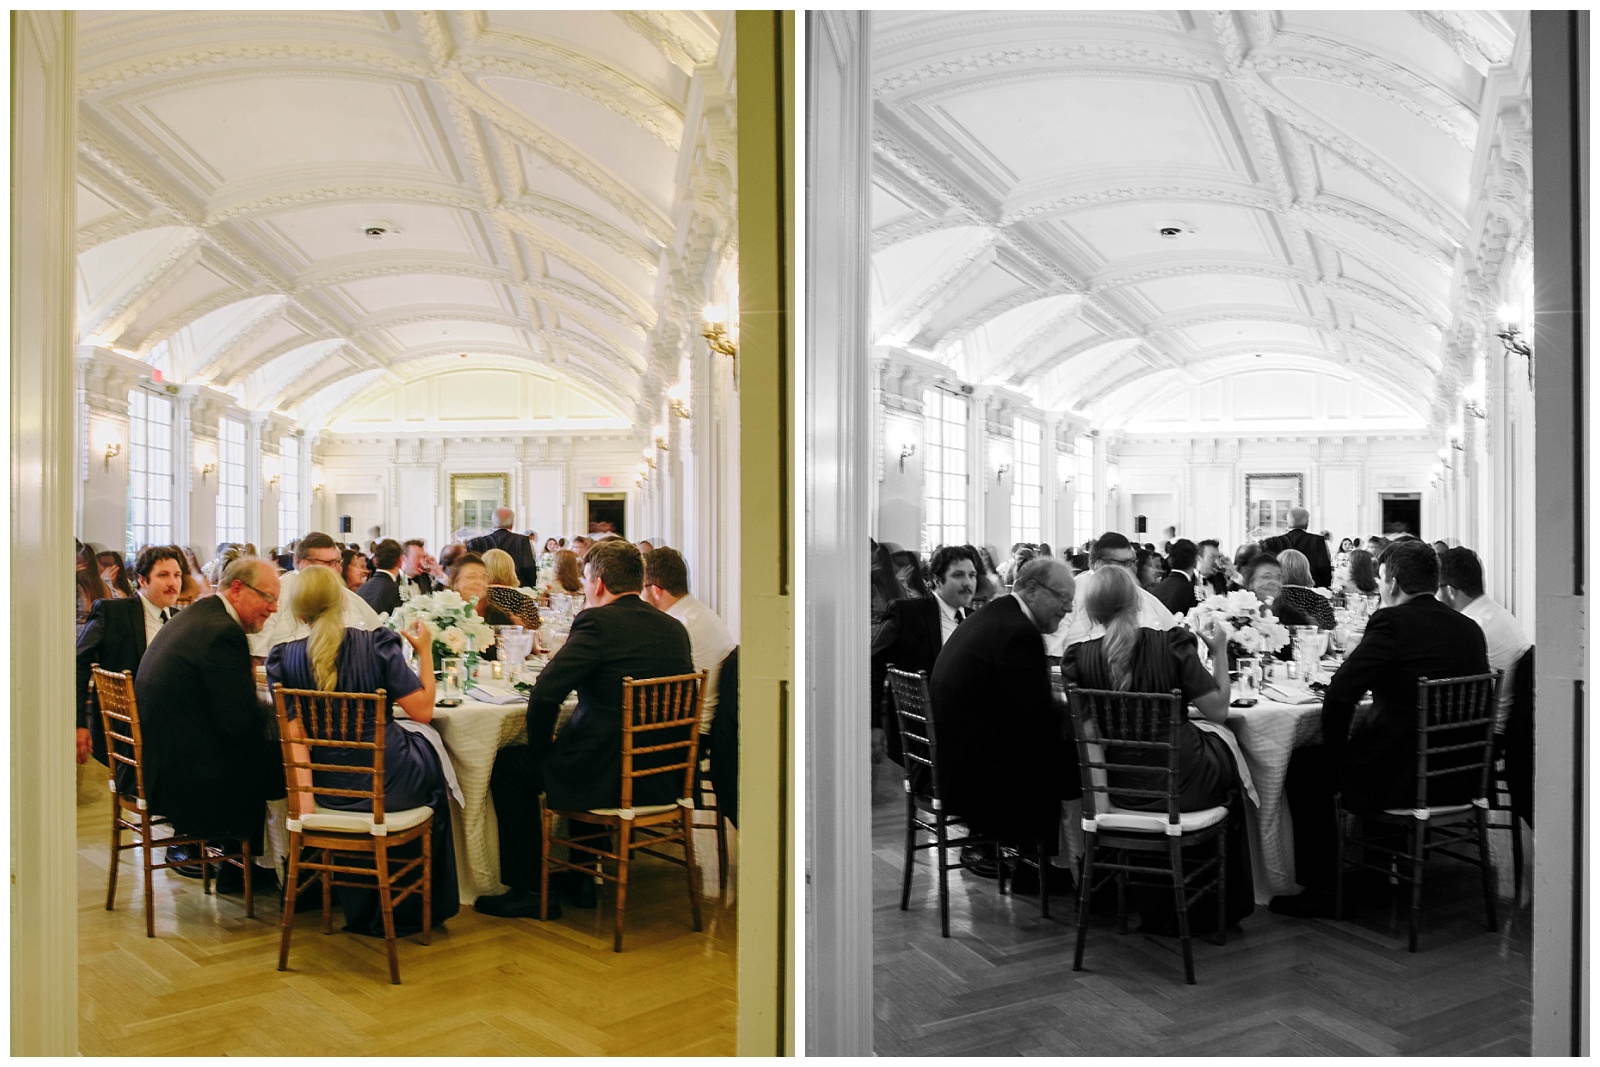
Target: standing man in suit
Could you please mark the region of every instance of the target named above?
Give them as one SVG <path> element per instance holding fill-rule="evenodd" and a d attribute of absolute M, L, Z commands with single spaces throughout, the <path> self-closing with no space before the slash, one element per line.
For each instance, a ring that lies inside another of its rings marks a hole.
<path fill-rule="evenodd" d="M 1323 743 L 1295 750 L 1284 786 L 1295 828 L 1296 876 L 1307 892 L 1299 896 L 1273 898 L 1273 912 L 1304 917 L 1331 915 L 1336 861 L 1335 794 L 1341 794 L 1344 808 L 1357 811 L 1411 806 L 1415 800 L 1417 685 L 1419 678 L 1441 679 L 1489 672 L 1484 632 L 1474 620 L 1451 609 L 1435 597 L 1439 573 L 1437 557 L 1429 544 L 1418 541 L 1391 544 L 1379 565 L 1379 590 L 1382 607 L 1369 618 L 1365 636 L 1335 673 L 1325 692 L 1322 717 Z M 1465 803 L 1478 785 L 1444 777 L 1429 795 L 1435 803 Z M 1356 705 L 1370 691 L 1372 708 L 1352 727 Z"/>
<path fill-rule="evenodd" d="M 620 802 L 622 695 L 623 677 L 642 679 L 691 673 L 694 669 L 689 635 L 682 623 L 640 599 L 645 567 L 636 546 L 618 537 L 595 542 L 584 559 L 583 579 L 586 608 L 574 620 L 567 641 L 540 673 L 527 705 L 528 744 L 503 748 L 496 758 L 490 785 L 498 819 L 502 881 L 512 888 L 506 893 L 477 899 L 475 910 L 498 917 L 537 917 L 540 910 L 539 884 L 541 841 L 539 794 L 546 793 L 549 807 L 573 810 L 613 807 Z M 682 778 L 662 775 L 638 783 L 633 800 L 639 807 L 678 801 Z M 593 906 L 593 885 L 582 878 L 559 882 L 578 906 Z M 556 738 L 551 740 L 561 704 L 575 688 L 578 694 L 578 708 Z M 559 903 L 549 901 L 549 918 L 560 917 Z"/>
<path fill-rule="evenodd" d="M 873 763 L 881 762 L 885 755 L 899 761 L 901 748 L 893 701 L 883 693 L 889 666 L 908 672 L 931 672 L 940 649 L 969 614 L 976 587 L 979 562 L 971 547 L 947 544 L 935 552 L 929 565 L 935 581 L 933 597 L 919 597 L 890 601 L 886 617 L 874 637 L 871 655 L 871 734 Z"/>
<path fill-rule="evenodd" d="M 940 749 L 943 799 L 949 811 L 966 819 L 973 832 L 1025 848 L 1042 841 L 1048 853 L 1057 843 L 1062 801 L 1082 796 L 1077 760 L 1063 713 L 1053 697 L 1043 635 L 1053 632 L 1073 605 L 1075 584 L 1069 568 L 1057 559 L 1037 559 L 1019 568 L 1011 592 L 980 609 L 951 635 L 935 662 L 929 691 Z M 1070 875 L 1050 875 L 1053 891 L 1070 884 Z"/>
<path fill-rule="evenodd" d="M 400 573 L 400 563 L 403 552 L 401 545 L 393 539 L 383 539 L 374 548 L 374 571 L 356 592 L 377 614 L 392 614 L 403 603 L 399 587 Z"/>
<path fill-rule="evenodd" d="M 90 755 L 103 764 L 108 763 L 99 704 L 90 698 L 91 666 L 97 663 L 104 670 L 137 672 L 147 647 L 166 622 L 176 614 L 175 604 L 181 588 L 182 573 L 180 552 L 175 547 L 154 545 L 143 548 L 135 561 L 138 593 L 134 598 L 96 600 L 77 639 L 76 751 L 78 764 L 85 764 Z"/>
<path fill-rule="evenodd" d="M 1286 534 L 1264 539 L 1261 543 L 1262 551 L 1280 554 L 1287 549 L 1295 549 L 1307 556 L 1314 585 L 1323 588 L 1332 588 L 1332 566 L 1326 542 L 1321 536 L 1308 532 L 1309 512 L 1303 507 L 1289 508 L 1288 516 L 1291 528 Z"/>
<path fill-rule="evenodd" d="M 1198 554 L 1197 546 L 1187 538 L 1171 542 L 1168 560 L 1170 571 L 1152 590 L 1153 594 L 1169 610 L 1178 615 L 1185 615 L 1198 603 L 1196 587 L 1198 581 L 1195 571 Z"/>
<path fill-rule="evenodd" d="M 245 556 L 230 563 L 219 578 L 218 595 L 197 601 L 166 624 L 148 648 L 135 683 L 144 739 L 143 769 L 147 798 L 153 811 L 170 819 L 177 832 L 219 840 L 249 838 L 259 859 L 267 801 L 285 797 L 280 746 L 269 734 L 267 712 L 257 696 L 247 634 L 258 631 L 277 609 L 280 585 L 276 566 L 265 560 Z M 262 864 L 259 877 L 276 885 L 275 870 Z M 219 876 L 219 891 L 229 891 Z"/>
<path fill-rule="evenodd" d="M 466 542 L 467 550 L 481 554 L 493 548 L 502 549 L 511 555 L 520 585 L 533 589 L 537 583 L 537 563 L 533 547 L 528 537 L 513 531 L 514 514 L 511 508 L 502 507 L 495 510 L 494 519 L 497 528 L 489 534 L 471 539 Z"/>

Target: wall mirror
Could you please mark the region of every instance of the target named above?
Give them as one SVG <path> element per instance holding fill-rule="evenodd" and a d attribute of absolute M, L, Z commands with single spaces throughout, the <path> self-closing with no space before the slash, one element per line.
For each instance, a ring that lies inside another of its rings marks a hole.
<path fill-rule="evenodd" d="M 1288 512 L 1290 508 L 1304 506 L 1304 475 L 1300 473 L 1246 474 L 1246 520 L 1249 531 L 1246 536 L 1253 538 L 1263 531 L 1265 535 L 1281 533 L 1289 528 Z"/>
<path fill-rule="evenodd" d="M 451 505 L 451 529 L 457 532 L 466 530 L 484 534 L 494 528 L 493 515 L 496 508 L 509 506 L 509 473 L 465 473 L 450 475 Z"/>

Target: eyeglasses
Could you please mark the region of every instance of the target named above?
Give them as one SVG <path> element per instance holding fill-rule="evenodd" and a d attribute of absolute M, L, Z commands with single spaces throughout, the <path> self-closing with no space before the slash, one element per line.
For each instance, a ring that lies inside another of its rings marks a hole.
<path fill-rule="evenodd" d="M 309 563 L 336 568 L 340 566 L 342 562 L 342 556 L 337 556 L 330 559 L 326 558 L 318 558 L 307 556 L 304 560 Z"/>
<path fill-rule="evenodd" d="M 240 580 L 240 584 L 255 593 L 270 605 L 275 606 L 279 603 L 279 596 L 269 595 L 249 583 Z"/>
<path fill-rule="evenodd" d="M 1097 563 L 1121 566 L 1131 569 L 1136 565 L 1136 557 L 1120 558 L 1101 556 L 1096 561 Z"/>

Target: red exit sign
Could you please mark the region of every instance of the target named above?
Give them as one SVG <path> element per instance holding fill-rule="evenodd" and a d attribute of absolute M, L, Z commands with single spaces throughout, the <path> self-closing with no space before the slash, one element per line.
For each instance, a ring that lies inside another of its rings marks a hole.
<path fill-rule="evenodd" d="M 612 488 L 612 476 L 597 476 L 597 488 Z"/>

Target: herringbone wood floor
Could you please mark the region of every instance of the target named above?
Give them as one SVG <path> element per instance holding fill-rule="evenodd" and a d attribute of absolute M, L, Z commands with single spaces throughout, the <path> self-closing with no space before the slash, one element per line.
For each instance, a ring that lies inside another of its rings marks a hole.
<path fill-rule="evenodd" d="M 401 986 L 389 985 L 383 941 L 342 933 L 324 936 L 316 912 L 298 916 L 287 972 L 276 971 L 279 929 L 276 893 L 258 892 L 256 919 L 245 919 L 242 896 L 203 896 L 200 882 L 157 871 L 156 939 L 144 937 L 142 884 L 135 851 L 123 852 L 116 910 L 104 911 L 110 811 L 103 769 L 91 764 L 97 773 L 81 777 L 78 804 L 80 1051 L 86 1055 L 732 1055 L 736 1023 L 735 916 L 732 891 L 719 901 L 715 861 L 703 871 L 705 933 L 692 930 L 682 868 L 646 857 L 631 875 L 625 952 L 612 953 L 610 904 L 591 911 L 568 908 L 560 922 L 491 919 L 466 909 L 435 934 L 431 947 L 407 938 L 400 945 Z M 714 855 L 708 831 L 696 836 L 703 855 Z"/>
<path fill-rule="evenodd" d="M 1177 938 L 1117 933 L 1113 916 L 1094 916 L 1082 972 L 1072 971 L 1076 898 L 1054 897 L 1049 920 L 1041 920 L 1036 898 L 999 897 L 995 882 L 957 871 L 951 874 L 951 938 L 940 938 L 932 851 L 920 853 L 909 912 L 899 911 L 904 801 L 897 765 L 883 764 L 874 774 L 875 1044 L 879 1055 L 1528 1055 L 1530 1038 L 1530 905 L 1502 900 L 1500 933 L 1486 932 L 1478 871 L 1466 865 L 1438 859 L 1427 869 L 1420 953 L 1407 953 L 1404 914 L 1387 908 L 1353 908 L 1345 921 L 1284 919 L 1260 907 L 1218 946 L 1203 938 L 1195 941 L 1197 986 L 1185 986 Z M 1502 898 L 1510 898 L 1509 860 L 1501 865 Z"/>

